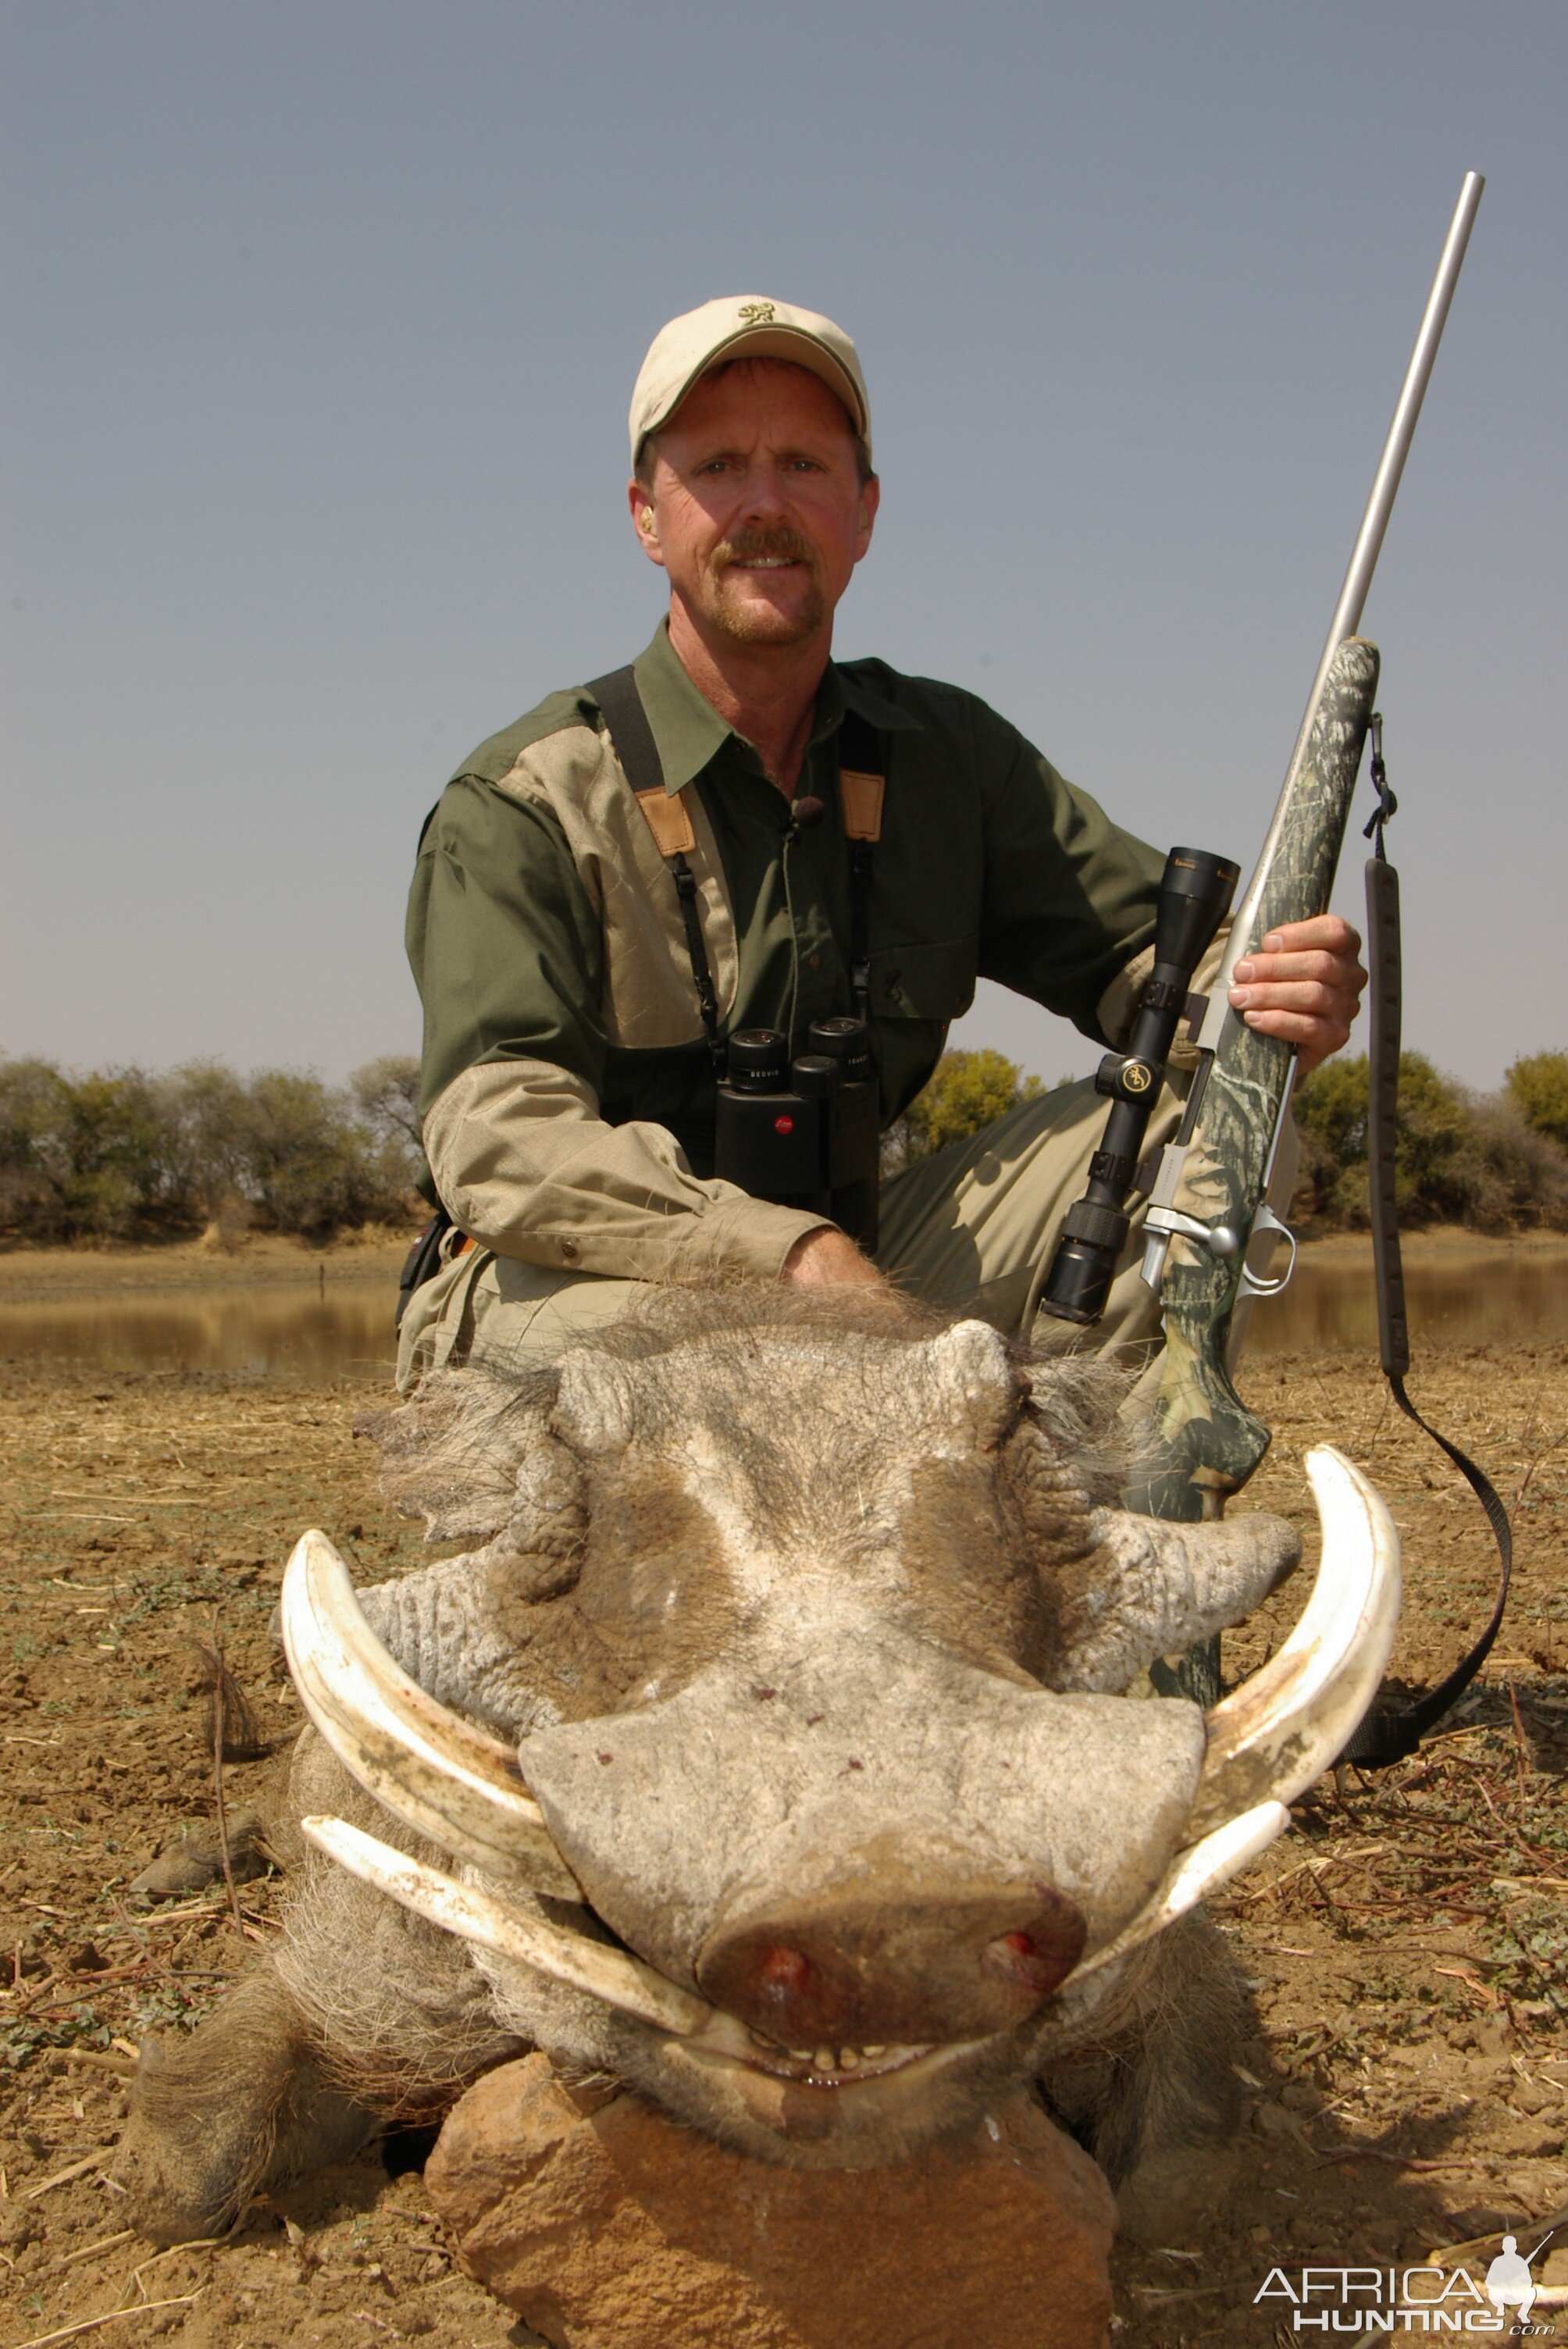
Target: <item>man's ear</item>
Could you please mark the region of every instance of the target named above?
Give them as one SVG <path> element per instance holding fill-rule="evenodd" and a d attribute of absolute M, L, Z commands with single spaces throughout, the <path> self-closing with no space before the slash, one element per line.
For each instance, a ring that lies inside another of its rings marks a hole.
<path fill-rule="evenodd" d="M 880 501 L 880 479 L 873 473 L 861 485 L 855 561 L 861 559 L 869 548 Z"/>
<path fill-rule="evenodd" d="M 664 559 L 659 539 L 655 509 L 651 492 L 645 483 L 634 477 L 628 482 L 628 503 L 637 542 L 652 562 L 664 568 Z"/>

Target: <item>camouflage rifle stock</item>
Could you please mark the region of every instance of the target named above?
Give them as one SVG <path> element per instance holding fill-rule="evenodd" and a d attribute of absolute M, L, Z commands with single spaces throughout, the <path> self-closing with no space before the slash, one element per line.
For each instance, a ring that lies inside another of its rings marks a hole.
<path fill-rule="evenodd" d="M 1243 1293 L 1284 1285 L 1255 1279 L 1246 1269 L 1247 1247 L 1259 1234 L 1282 1230 L 1264 1204 L 1275 1153 L 1287 1113 L 1295 1058 L 1293 1050 L 1248 1028 L 1227 1004 L 1233 965 L 1275 926 L 1326 910 L 1379 675 L 1377 650 L 1356 634 L 1484 183 L 1473 171 L 1463 183 L 1272 826 L 1233 928 L 1198 1039 L 1200 1060 L 1181 1131 L 1165 1151 L 1148 1209 L 1143 1277 L 1162 1299 L 1166 1340 L 1153 1444 L 1134 1504 L 1163 1517 L 1216 1516 L 1263 1461 L 1271 1432 L 1239 1397 L 1225 1364 L 1233 1316 Z M 1202 1657 L 1191 1658 L 1184 1673 L 1195 1694 L 1207 1694 Z"/>

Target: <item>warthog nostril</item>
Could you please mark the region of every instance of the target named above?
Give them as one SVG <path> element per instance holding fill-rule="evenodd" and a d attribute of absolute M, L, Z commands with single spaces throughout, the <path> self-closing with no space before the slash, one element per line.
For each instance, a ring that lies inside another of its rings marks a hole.
<path fill-rule="evenodd" d="M 810 1962 L 799 1951 L 784 1944 L 763 1945 L 757 1953 L 755 1971 L 758 1989 L 764 1997 L 772 1996 L 781 2007 L 797 1999 L 805 1989 L 810 1971 Z"/>
<path fill-rule="evenodd" d="M 1019 1930 L 1002 1935 L 987 1946 L 981 1958 L 981 1968 L 999 1980 L 1013 1983 L 1043 1999 L 1057 1987 L 1081 1954 L 1082 1935 L 1058 1934 L 1045 1947 L 1030 1933 Z"/>
<path fill-rule="evenodd" d="M 946 2042 L 1007 2030 L 1026 2020 L 1071 1971 L 1082 1952 L 1086 1925 L 1075 1904 L 1051 1888 L 1018 1882 L 944 1880 L 939 1869 L 883 1865 L 871 1891 L 859 1878 L 812 1895 L 755 1892 L 734 1903 L 717 1922 L 697 1961 L 697 1978 L 707 1996 L 785 2048 Z"/>

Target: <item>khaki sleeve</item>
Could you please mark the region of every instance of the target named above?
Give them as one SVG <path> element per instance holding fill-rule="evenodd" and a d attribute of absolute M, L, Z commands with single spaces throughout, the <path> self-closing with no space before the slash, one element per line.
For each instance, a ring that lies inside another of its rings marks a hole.
<path fill-rule="evenodd" d="M 1126 1050 L 1141 992 L 1154 967 L 1154 949 L 1151 944 L 1135 954 L 1111 981 L 1099 1000 L 1096 1015 L 1100 1030 L 1117 1050 Z M 1228 920 L 1222 923 L 1194 972 L 1191 993 L 1211 995 L 1218 977 L 1231 926 Z M 1189 1038 L 1186 1021 L 1180 1025 L 1169 1062 L 1174 1070 L 1191 1071 L 1197 1068 L 1198 1055 Z"/>
<path fill-rule="evenodd" d="M 776 1278 L 795 1241 L 826 1224 L 823 1216 L 760 1202 L 727 1182 L 698 1180 L 671 1133 L 650 1122 L 612 1126 L 599 1116 L 596 1095 L 583 1078 L 542 1060 L 521 1058 L 469 1067 L 446 1086 L 425 1117 L 423 1140 L 438 1191 L 459 1226 L 498 1254 L 548 1268 L 637 1279 L 683 1282 L 722 1272 Z"/>

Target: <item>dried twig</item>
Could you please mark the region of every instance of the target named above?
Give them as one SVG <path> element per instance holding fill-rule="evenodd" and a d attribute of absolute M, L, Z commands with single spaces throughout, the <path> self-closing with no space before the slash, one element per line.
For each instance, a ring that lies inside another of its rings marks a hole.
<path fill-rule="evenodd" d="M 131 2315 L 141 2315 L 161 2310 L 191 2305 L 199 2296 L 199 2292 L 161 2301 L 137 2304 L 108 2312 L 101 2315 L 82 2320 L 18 2344 L 18 2349 L 49 2349 L 51 2345 Z"/>
<path fill-rule="evenodd" d="M 217 1827 L 222 1870 L 235 1933 L 242 1941 L 245 1937 L 232 1866 L 226 1812 L 223 1770 L 226 1748 L 226 1727 L 230 1711 L 230 1691 L 242 1705 L 244 1702 L 225 1666 L 221 1643 L 210 1649 L 199 1642 L 196 1649 L 209 1672 L 211 1745 Z"/>
<path fill-rule="evenodd" d="M 1488 2164 L 1481 2158 L 1431 2159 L 1402 2156 L 1376 2148 L 1341 2147 L 1321 2158 L 1315 2166 L 1321 2168 L 1350 2161 L 1362 2160 L 1374 2161 L 1418 2172 L 1428 2172 L 1460 2169 L 1484 2169 Z"/>
<path fill-rule="evenodd" d="M 1515 1741 L 1521 1808 L 1522 1813 L 1528 1799 L 1526 1780 L 1528 1775 L 1527 1755 L 1515 1683 L 1511 1678 L 1508 1686 Z"/>
<path fill-rule="evenodd" d="M 99 2167 L 104 2158 L 101 2149 L 63 2169 L 30 2189 L 23 2199 L 30 2201 L 37 2199 L 53 2189 L 78 2178 Z"/>
<path fill-rule="evenodd" d="M 135 2230 L 129 2228 L 110 2236 L 81 2247 L 65 2255 L 57 2263 L 55 2273 L 109 2248 L 131 2239 Z"/>

